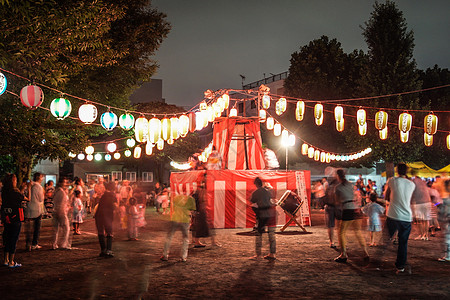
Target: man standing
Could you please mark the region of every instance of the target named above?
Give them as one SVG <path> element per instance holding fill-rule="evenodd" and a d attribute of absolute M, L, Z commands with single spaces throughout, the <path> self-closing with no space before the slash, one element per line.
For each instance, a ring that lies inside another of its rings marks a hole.
<path fill-rule="evenodd" d="M 30 200 L 27 204 L 27 207 L 25 211 L 26 223 L 26 250 L 29 251 L 38 249 L 42 248 L 38 243 L 40 232 L 42 216 L 44 213 L 44 189 L 42 185 L 42 182 L 44 178 L 44 175 L 38 172 L 36 172 L 33 177 L 33 182 L 31 186 Z"/>
<path fill-rule="evenodd" d="M 406 177 L 407 166 L 402 163 L 397 165 L 398 177 L 393 177 L 388 180 L 386 184 L 387 188 L 385 194 L 386 200 L 390 201 L 389 209 L 387 213 L 387 218 L 386 223 L 389 235 L 391 239 L 397 230 L 398 234 L 398 243 L 397 258 L 395 264 L 397 269 L 396 274 L 405 273 L 405 268 L 408 268 L 407 273 L 410 273 L 410 266 L 406 266 L 407 258 L 407 245 L 411 229 L 411 225 L 413 218 L 411 208 L 411 198 L 415 188 L 415 184 Z"/>
<path fill-rule="evenodd" d="M 255 243 L 255 247 L 256 255 L 251 259 L 259 259 L 261 256 L 262 238 L 262 234 L 265 230 L 265 226 L 268 226 L 268 231 L 270 247 L 270 253 L 263 258 L 270 260 L 275 260 L 276 249 L 275 226 L 274 228 L 275 209 L 271 201 L 271 195 L 269 191 L 263 187 L 262 181 L 259 177 L 255 177 L 254 183 L 257 188 L 253 193 L 251 198 L 251 202 L 257 204 L 257 212 L 256 216 L 258 225 L 257 226 L 257 233 Z"/>
<path fill-rule="evenodd" d="M 52 247 L 54 250 L 59 248 L 68 250 L 72 248 L 71 247 L 69 239 L 70 235 L 70 229 L 69 216 L 70 204 L 67 190 L 69 183 L 68 178 L 60 177 L 54 194 L 53 201 L 54 202 L 53 217 L 54 232 L 53 237 L 53 243 Z"/>

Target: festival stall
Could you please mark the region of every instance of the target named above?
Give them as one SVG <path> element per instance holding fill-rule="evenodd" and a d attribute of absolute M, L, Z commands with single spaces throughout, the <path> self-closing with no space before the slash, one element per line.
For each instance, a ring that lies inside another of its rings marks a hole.
<path fill-rule="evenodd" d="M 303 225 L 311 225 L 309 202 L 310 204 L 310 171 L 288 171 L 264 170 L 265 165 L 258 118 L 250 118 L 234 117 L 232 118 L 221 118 L 214 123 L 213 144 L 222 159 L 221 165 L 215 170 L 203 170 L 179 172 L 173 172 L 170 177 L 171 189 L 173 194 L 185 193 L 189 194 L 196 190 L 199 179 L 206 174 L 207 208 L 213 228 L 252 228 L 255 223 L 255 215 L 251 207 L 250 199 L 253 192 L 256 188 L 253 182 L 256 177 L 260 177 L 263 181 L 271 185 L 276 199 L 280 199 L 287 189 L 297 194 L 302 203 L 298 213 L 298 222 Z M 289 220 L 282 207 L 277 206 L 277 225 L 285 225 Z"/>

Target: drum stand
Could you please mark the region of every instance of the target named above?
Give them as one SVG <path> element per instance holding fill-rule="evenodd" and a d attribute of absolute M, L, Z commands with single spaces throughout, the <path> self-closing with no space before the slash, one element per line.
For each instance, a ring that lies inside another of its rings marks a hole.
<path fill-rule="evenodd" d="M 289 220 L 287 222 L 280 230 L 282 232 L 293 222 L 294 222 L 304 231 L 302 232 L 307 232 L 307 231 L 304 227 L 304 226 L 299 223 L 296 218 L 298 217 L 295 215 L 293 215 L 288 212 L 284 210 L 283 210 L 285 214 L 289 217 Z"/>

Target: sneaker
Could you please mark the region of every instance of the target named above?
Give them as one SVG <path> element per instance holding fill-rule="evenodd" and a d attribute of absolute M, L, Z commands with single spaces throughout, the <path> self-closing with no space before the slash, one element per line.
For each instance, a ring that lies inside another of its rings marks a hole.
<path fill-rule="evenodd" d="M 441 257 L 443 258 L 439 258 L 438 261 L 441 262 L 450 262 L 450 257 Z"/>
<path fill-rule="evenodd" d="M 411 267 L 408 265 L 403 268 L 397 268 L 396 273 L 396 275 L 410 275 L 412 274 Z"/>
<path fill-rule="evenodd" d="M 31 248 L 33 250 L 41 249 L 43 247 L 39 245 L 32 245 Z"/>

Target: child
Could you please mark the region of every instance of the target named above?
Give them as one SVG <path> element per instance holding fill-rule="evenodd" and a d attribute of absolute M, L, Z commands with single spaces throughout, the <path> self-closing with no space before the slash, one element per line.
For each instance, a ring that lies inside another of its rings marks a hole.
<path fill-rule="evenodd" d="M 385 208 L 380 205 L 381 204 L 376 203 L 377 199 L 377 193 L 370 193 L 369 198 L 371 202 L 362 208 L 362 212 L 369 217 L 368 222 L 369 223 L 368 228 L 370 232 L 370 242 L 369 246 L 377 246 L 378 236 L 379 232 L 381 232 L 382 226 L 381 228 L 380 216 L 385 212 Z"/>
<path fill-rule="evenodd" d="M 138 232 L 138 220 L 140 217 L 140 215 L 137 208 L 137 200 L 134 198 L 130 198 L 129 201 L 129 205 L 127 210 L 128 224 L 128 236 L 130 241 L 135 241 L 137 240 Z"/>
<path fill-rule="evenodd" d="M 83 223 L 83 217 L 84 209 L 83 204 L 81 198 L 81 193 L 78 189 L 74 191 L 73 210 L 73 227 L 74 235 L 79 235 L 81 234 L 79 229 L 80 223 Z"/>

